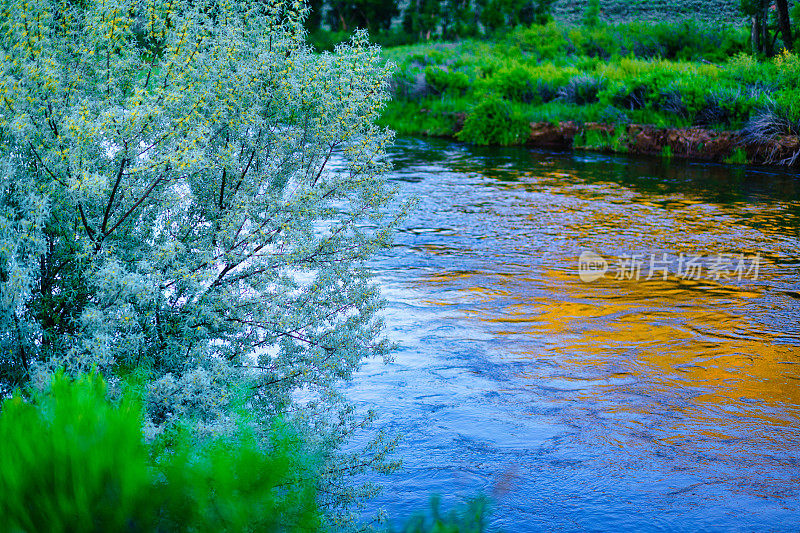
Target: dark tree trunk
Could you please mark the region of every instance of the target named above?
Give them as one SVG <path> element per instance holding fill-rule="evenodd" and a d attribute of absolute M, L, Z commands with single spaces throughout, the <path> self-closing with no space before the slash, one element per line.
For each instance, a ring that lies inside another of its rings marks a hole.
<path fill-rule="evenodd" d="M 752 51 L 754 55 L 758 55 L 761 51 L 761 32 L 760 17 L 756 16 L 751 16 L 751 39 Z"/>
<path fill-rule="evenodd" d="M 762 33 L 761 37 L 762 51 L 768 57 L 773 55 L 769 32 L 769 2 L 764 0 L 761 18 L 761 25 Z"/>
<path fill-rule="evenodd" d="M 784 47 L 790 51 L 792 50 L 792 46 L 793 38 L 790 24 L 788 3 L 787 0 L 776 0 L 776 4 L 780 31 L 784 42 Z"/>

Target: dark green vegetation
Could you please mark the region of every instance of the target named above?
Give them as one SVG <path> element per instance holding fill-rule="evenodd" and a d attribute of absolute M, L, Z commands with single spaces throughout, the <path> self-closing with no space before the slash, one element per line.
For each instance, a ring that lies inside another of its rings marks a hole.
<path fill-rule="evenodd" d="M 47 391 L 34 393 L 28 399 L 18 395 L 3 402 L 0 411 L 0 511 L 5 532 L 184 532 L 319 531 L 326 526 L 317 502 L 320 458 L 289 425 L 276 418 L 267 436 L 260 434 L 253 420 L 242 409 L 229 436 L 201 437 L 187 428 L 177 428 L 146 446 L 142 438 L 142 407 L 132 389 L 111 402 L 105 381 L 97 374 L 84 375 L 73 381 L 59 373 L 47 386 Z M 435 499 L 431 516 L 412 519 L 403 532 L 477 532 L 485 530 L 486 501 L 478 498 L 458 512 L 442 515 Z"/>
<path fill-rule="evenodd" d="M 552 19 L 560 23 L 575 24 L 591 22 L 605 23 L 698 21 L 709 25 L 734 24 L 745 26 L 752 37 L 753 51 L 770 55 L 784 47 L 791 49 L 797 33 L 795 29 L 800 12 L 794 0 L 618 0 L 439 0 L 310 0 L 311 13 L 306 22 L 313 43 L 320 49 L 330 49 L 336 43 L 347 39 L 350 31 L 358 27 L 368 29 L 375 41 L 385 46 L 480 37 L 493 38 L 507 33 L 519 25 L 543 24 Z"/>
<path fill-rule="evenodd" d="M 312 14 L 307 18 L 306 26 L 310 33 L 310 41 L 319 49 L 330 49 L 335 43 L 347 40 L 351 31 L 358 27 L 368 29 L 374 40 L 385 46 L 410 43 L 435 39 L 451 39 L 495 34 L 520 25 L 541 24 L 549 20 L 554 0 L 411 0 L 407 2 L 371 0 L 331 0 L 327 1 L 313 0 L 309 3 Z"/>
<path fill-rule="evenodd" d="M 603 19 L 610 22 L 651 21 L 661 22 L 679 19 L 688 19 L 715 22 L 740 22 L 743 16 L 739 0 L 601 0 L 599 4 Z M 586 8 L 591 4 L 593 0 L 557 0 L 554 4 L 552 13 L 556 19 L 574 23 L 581 22 Z"/>

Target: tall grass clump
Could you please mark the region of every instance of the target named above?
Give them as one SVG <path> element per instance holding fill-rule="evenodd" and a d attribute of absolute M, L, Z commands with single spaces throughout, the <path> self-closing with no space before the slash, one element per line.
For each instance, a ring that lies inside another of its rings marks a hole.
<path fill-rule="evenodd" d="M 749 94 L 740 88 L 717 88 L 711 90 L 705 97 L 705 102 L 694 118 L 694 124 L 701 126 L 721 126 L 731 128 L 739 128 L 749 120 L 755 108 L 761 103 L 762 99 L 757 95 Z"/>
<path fill-rule="evenodd" d="M 144 531 L 156 517 L 156 506 L 149 496 L 154 484 L 148 464 L 148 454 L 142 441 L 141 422 L 138 406 L 126 400 L 114 407 L 105 401 L 105 385 L 101 378 L 90 374 L 73 383 L 63 376 L 55 376 L 50 394 L 39 396 L 36 403 L 27 403 L 19 395 L 4 401 L 0 418 L 0 513 L 6 531 L 23 532 L 50 531 L 54 533 L 76 531 Z"/>
<path fill-rule="evenodd" d="M 418 514 L 411 518 L 401 532 L 406 533 L 482 533 L 487 530 L 488 500 L 482 496 L 470 500 L 464 505 L 445 514 L 440 510 L 440 497 L 434 496 L 431 500 L 431 508 L 429 516 Z"/>
<path fill-rule="evenodd" d="M 519 65 L 511 68 L 505 68 L 494 75 L 492 79 L 495 88 L 502 96 L 510 100 L 519 102 L 528 103 L 535 102 L 540 104 L 543 100 L 539 90 L 539 86 L 546 87 L 541 80 L 535 80 L 531 74 L 530 70 Z M 546 96 L 549 96 L 550 91 L 545 89 Z"/>
<path fill-rule="evenodd" d="M 772 84 L 773 91 L 763 91 L 758 101 L 765 102 L 752 112 L 749 120 L 743 130 L 745 137 L 751 142 L 762 144 L 768 143 L 776 137 L 784 135 L 800 135 L 800 56 L 784 50 L 781 54 L 761 67 L 761 71 L 770 74 L 767 78 Z M 734 62 L 731 66 L 732 73 L 739 74 L 743 69 Z M 737 58 L 738 62 L 753 62 L 742 58 Z"/>
<path fill-rule="evenodd" d="M 766 144 L 772 141 L 777 137 L 787 135 L 800 135 L 800 116 L 795 109 L 784 107 L 773 103 L 757 111 L 747 123 L 743 129 L 743 133 L 748 141 L 759 144 Z"/>
<path fill-rule="evenodd" d="M 108 401 L 105 381 L 94 373 L 73 380 L 56 373 L 47 393 L 37 393 L 27 402 L 19 394 L 3 402 L 0 414 L 0 512 L 3 530 L 15 533 L 122 532 L 167 532 L 316 531 L 322 524 L 316 501 L 316 461 L 313 454 L 305 454 L 303 442 L 286 424 L 275 423 L 266 443 L 244 427 L 236 437 L 199 440 L 188 431 L 176 434 L 167 447 L 147 448 L 142 437 L 142 407 L 128 395 L 117 402 Z"/>

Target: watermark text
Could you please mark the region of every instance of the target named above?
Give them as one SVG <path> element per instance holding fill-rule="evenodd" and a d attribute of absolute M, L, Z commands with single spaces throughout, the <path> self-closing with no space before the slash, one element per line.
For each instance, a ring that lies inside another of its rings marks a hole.
<path fill-rule="evenodd" d="M 615 280 L 632 281 L 665 280 L 671 277 L 687 280 L 758 280 L 762 261 L 760 253 L 750 254 L 719 253 L 710 255 L 657 253 L 643 254 L 625 254 L 613 259 L 607 259 L 591 251 L 583 251 L 579 257 L 578 266 L 578 273 L 581 280 L 588 283 L 607 277 Z"/>

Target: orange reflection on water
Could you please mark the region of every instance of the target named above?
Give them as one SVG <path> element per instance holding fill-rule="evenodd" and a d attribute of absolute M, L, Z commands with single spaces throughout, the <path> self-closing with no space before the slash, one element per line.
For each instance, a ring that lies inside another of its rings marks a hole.
<path fill-rule="evenodd" d="M 800 346 L 780 343 L 779 335 L 767 325 L 752 320 L 749 315 L 763 293 L 757 287 L 727 285 L 707 280 L 670 279 L 654 281 L 621 281 L 606 279 L 590 284 L 580 282 L 575 271 L 553 268 L 540 275 L 499 275 L 480 272 L 439 273 L 425 281 L 458 289 L 445 304 L 461 304 L 460 312 L 466 319 L 482 321 L 496 336 L 515 336 L 517 349 L 507 358 L 550 360 L 557 364 L 556 370 L 520 372 L 519 377 L 538 381 L 558 379 L 592 385 L 574 389 L 571 400 L 597 403 L 610 412 L 650 415 L 651 402 L 616 403 L 621 393 L 653 398 L 659 405 L 654 411 L 668 405 L 680 412 L 680 428 L 674 424 L 662 437 L 668 440 L 697 437 L 742 435 L 754 423 L 779 426 L 796 421 L 800 413 Z M 526 337 L 536 349 L 525 350 Z"/>

